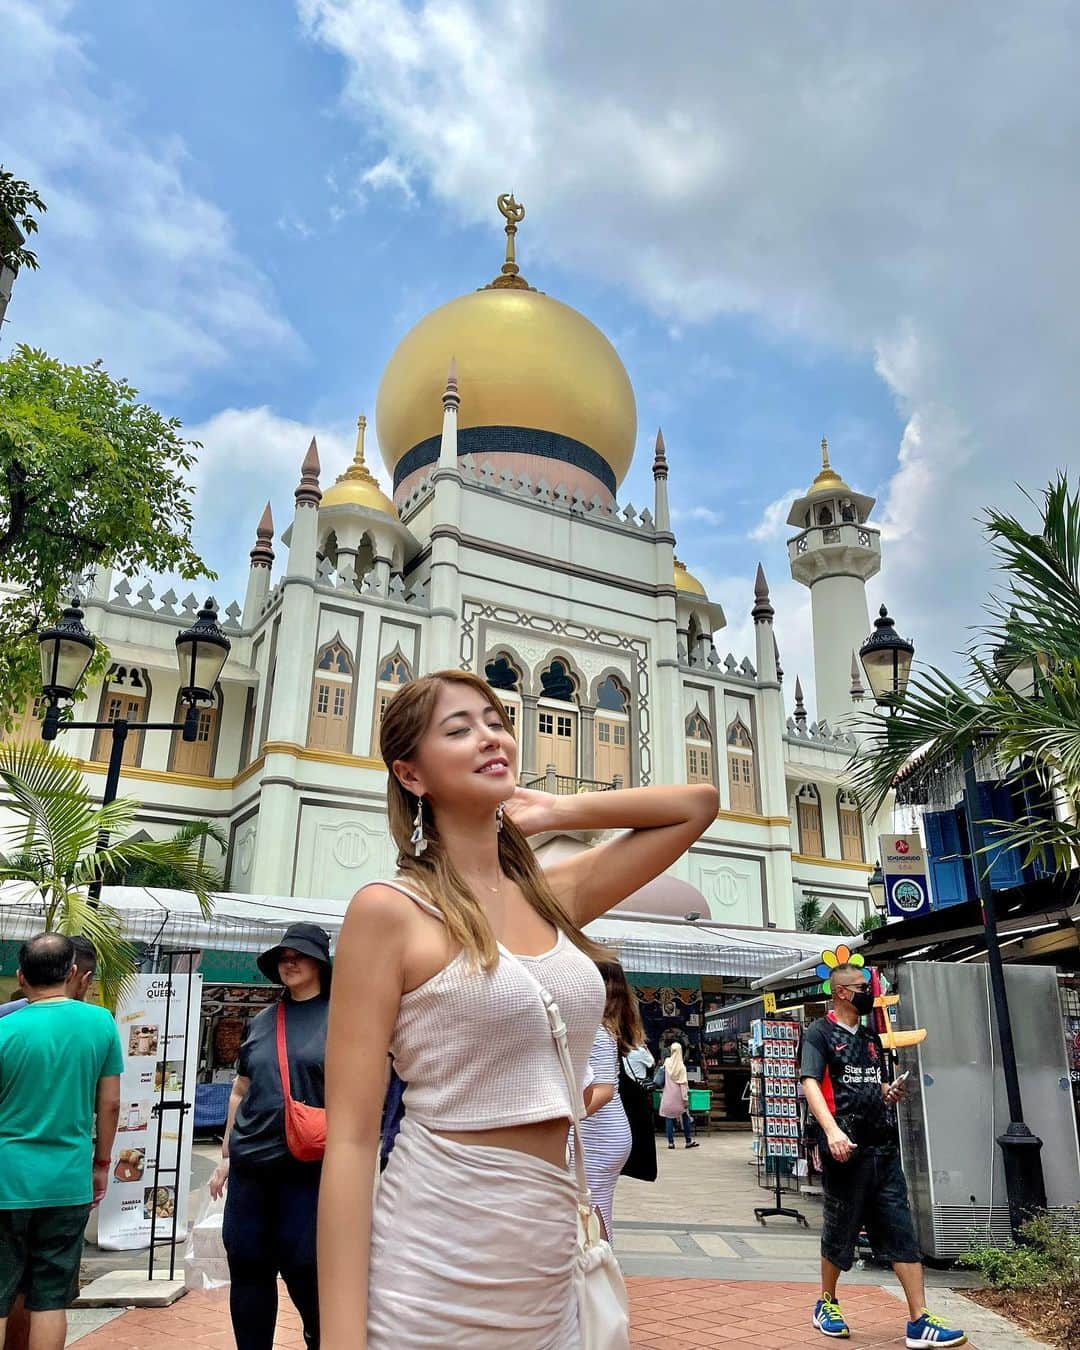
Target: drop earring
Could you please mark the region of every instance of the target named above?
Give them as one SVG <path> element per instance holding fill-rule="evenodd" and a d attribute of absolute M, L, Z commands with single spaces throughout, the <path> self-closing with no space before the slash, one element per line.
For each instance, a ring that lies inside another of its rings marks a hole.
<path fill-rule="evenodd" d="M 421 794 L 418 798 L 417 812 L 414 821 L 414 827 L 410 841 L 413 847 L 414 856 L 419 857 L 427 850 L 427 841 L 424 835 L 423 806 L 423 798 Z"/>
<path fill-rule="evenodd" d="M 495 810 L 495 816 L 496 830 L 500 832 L 503 828 L 504 812 L 504 803 L 499 803 Z"/>

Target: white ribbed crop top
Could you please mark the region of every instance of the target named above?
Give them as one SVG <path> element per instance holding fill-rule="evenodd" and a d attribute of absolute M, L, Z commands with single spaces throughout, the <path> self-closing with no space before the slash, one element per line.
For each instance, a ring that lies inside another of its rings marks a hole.
<path fill-rule="evenodd" d="M 406 1114 L 431 1129 L 453 1131 L 486 1130 L 583 1114 L 582 1101 L 568 1102 L 564 1076 L 543 1003 L 521 965 L 554 997 L 565 1023 L 569 1048 L 578 1082 L 583 1086 L 589 1055 L 605 1004 L 605 986 L 596 965 L 560 932 L 552 949 L 538 956 L 516 956 L 499 944 L 500 960 L 490 972 L 472 966 L 462 951 L 437 974 L 402 997 L 389 1048 L 396 1072 L 407 1085 L 403 1096 Z M 378 882 L 402 892 L 428 913 L 443 917 L 435 906 L 396 880 Z"/>

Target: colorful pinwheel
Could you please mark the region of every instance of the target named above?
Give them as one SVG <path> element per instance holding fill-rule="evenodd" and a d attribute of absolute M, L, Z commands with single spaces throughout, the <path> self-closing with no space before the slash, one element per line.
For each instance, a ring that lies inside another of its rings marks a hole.
<path fill-rule="evenodd" d="M 852 953 L 848 946 L 840 943 L 835 950 L 826 950 L 821 953 L 821 960 L 814 973 L 822 980 L 822 992 L 827 995 L 831 994 L 831 973 L 837 966 L 848 964 L 859 967 L 864 967 L 864 957 L 858 952 Z M 869 971 L 863 970 L 864 977 L 869 980 Z"/>

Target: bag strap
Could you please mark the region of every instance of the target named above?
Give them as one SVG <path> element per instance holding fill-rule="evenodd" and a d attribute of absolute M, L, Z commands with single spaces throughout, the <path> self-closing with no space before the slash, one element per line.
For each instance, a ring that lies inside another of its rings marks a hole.
<path fill-rule="evenodd" d="M 285 1023 L 285 1010 L 283 1001 L 279 1001 L 276 1014 L 276 1040 L 278 1065 L 282 1086 L 284 1103 L 286 1112 L 293 1103 L 289 1068 L 287 1058 Z"/>
<path fill-rule="evenodd" d="M 579 1206 L 585 1216 L 591 1215 L 592 1200 L 584 1168 L 584 1148 L 579 1125 L 579 1091 L 568 1044 L 566 1027 L 559 1008 L 550 991 L 543 987 L 524 963 L 514 954 L 498 943 L 501 956 L 515 962 L 538 994 L 544 1006 L 552 1036 L 564 1077 L 569 1099 L 574 1145 L 573 1153 Z"/>

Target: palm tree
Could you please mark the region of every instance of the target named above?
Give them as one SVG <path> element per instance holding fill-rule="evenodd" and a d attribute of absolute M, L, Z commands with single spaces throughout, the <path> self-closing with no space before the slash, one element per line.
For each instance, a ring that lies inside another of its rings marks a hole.
<path fill-rule="evenodd" d="M 851 936 L 850 932 L 835 915 L 825 917 L 820 900 L 815 896 L 809 895 L 802 900 L 796 912 L 796 929 L 804 932 L 836 936 Z"/>
<path fill-rule="evenodd" d="M 980 629 L 961 681 L 930 665 L 916 670 L 894 717 L 871 711 L 859 718 L 864 744 L 849 766 L 852 784 L 866 810 L 877 813 L 902 770 L 917 758 L 919 775 L 956 774 L 963 755 L 970 750 L 1006 782 L 1037 781 L 1045 798 L 1058 804 L 1056 813 L 1024 810 L 1016 821 L 989 821 L 995 835 L 991 847 L 1024 849 L 1026 866 L 1038 857 L 1051 858 L 1060 872 L 1080 865 L 1080 493 L 1071 493 L 1066 475 L 1060 475 L 1037 499 L 1042 528 L 1032 531 L 1010 514 L 988 509 L 983 521 L 1006 584 L 989 604 L 991 622 Z M 1033 672 L 1033 685 L 1014 678 L 1025 667 Z"/>
<path fill-rule="evenodd" d="M 75 762 L 43 741 L 0 744 L 0 778 L 11 799 L 5 805 L 19 820 L 0 832 L 7 845 L 0 854 L 0 882 L 24 882 L 35 888 L 43 904 L 43 929 L 87 936 L 98 950 L 101 993 L 107 1006 L 114 1006 L 124 980 L 135 971 L 135 950 L 122 936 L 122 916 L 111 907 L 91 904 L 87 887 L 97 878 L 118 883 L 136 863 L 168 868 L 172 876 L 195 895 L 205 916 L 211 912 L 213 890 L 221 883 L 217 872 L 203 861 L 199 845 L 205 836 L 218 837 L 212 827 L 198 821 L 182 829 L 174 838 L 162 840 L 129 839 L 98 849 L 99 835 L 122 836 L 130 830 L 140 803 L 132 799 L 118 799 L 107 805 L 95 805 Z"/>

